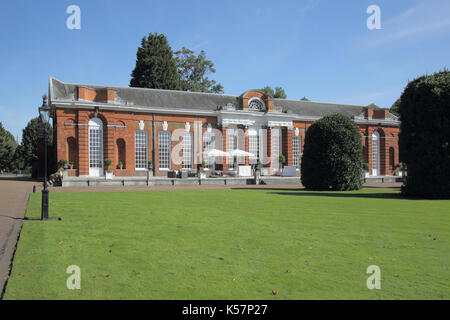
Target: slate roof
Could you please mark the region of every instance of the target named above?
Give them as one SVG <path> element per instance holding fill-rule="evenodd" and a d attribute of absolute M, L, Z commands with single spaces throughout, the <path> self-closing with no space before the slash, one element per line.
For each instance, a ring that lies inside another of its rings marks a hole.
<path fill-rule="evenodd" d="M 223 107 L 230 103 L 239 107 L 239 96 L 219 94 L 190 92 L 169 90 L 123 87 L 117 87 L 64 83 L 54 78 L 50 78 L 50 99 L 53 101 L 59 100 L 68 101 L 76 101 L 76 87 L 84 87 L 92 90 L 109 88 L 116 92 L 116 104 L 122 104 L 130 106 L 151 107 L 178 109 L 185 109 L 213 111 L 219 107 Z M 345 115 L 349 117 L 359 117 L 363 115 L 365 106 L 330 103 L 312 102 L 299 100 L 275 99 L 273 101 L 275 107 L 281 107 L 284 113 L 310 117 L 322 117 L 328 115 L 337 113 Z M 376 108 L 380 108 L 373 104 L 369 107 Z"/>

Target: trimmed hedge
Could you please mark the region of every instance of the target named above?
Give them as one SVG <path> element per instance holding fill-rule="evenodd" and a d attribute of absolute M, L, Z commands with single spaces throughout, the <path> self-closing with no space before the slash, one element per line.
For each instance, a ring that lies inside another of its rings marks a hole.
<path fill-rule="evenodd" d="M 301 175 L 302 184 L 308 189 L 317 190 L 357 190 L 362 188 L 362 175 L 363 171 L 362 150 L 361 134 L 355 122 L 344 116 L 339 114 L 326 116 L 312 124 L 306 132 L 303 157 L 302 156 Z"/>
<path fill-rule="evenodd" d="M 400 161 L 405 162 L 407 169 L 406 183 L 402 188 L 402 193 L 407 196 L 412 197 L 450 199 L 450 149 L 449 145 L 450 135 L 450 73 L 447 69 L 432 75 L 422 76 L 410 82 L 401 95 L 399 109 L 401 123 L 399 139 Z"/>

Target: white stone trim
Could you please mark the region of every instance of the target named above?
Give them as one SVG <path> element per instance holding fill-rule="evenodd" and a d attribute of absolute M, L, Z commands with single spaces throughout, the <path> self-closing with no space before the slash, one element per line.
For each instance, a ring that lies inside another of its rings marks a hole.
<path fill-rule="evenodd" d="M 267 123 L 268 126 L 271 127 L 293 127 L 293 122 L 291 121 L 272 120 L 271 121 L 270 119 Z"/>

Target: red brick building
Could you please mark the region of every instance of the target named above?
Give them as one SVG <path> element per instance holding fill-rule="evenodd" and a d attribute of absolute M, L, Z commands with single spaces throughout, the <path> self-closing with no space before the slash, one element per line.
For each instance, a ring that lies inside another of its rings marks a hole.
<path fill-rule="evenodd" d="M 285 165 L 300 168 L 305 132 L 312 122 L 324 116 L 337 113 L 345 115 L 354 120 L 360 129 L 365 162 L 369 163 L 371 176 L 393 175 L 392 167 L 398 163 L 398 144 L 399 120 L 386 109 L 379 108 L 375 105 L 363 106 L 277 99 L 257 90 L 249 90 L 238 96 L 165 90 L 122 87 L 111 87 L 65 83 L 50 77 L 49 84 L 49 104 L 52 108 L 57 160 L 65 159 L 74 164 L 69 173 L 74 176 L 103 176 L 105 169 L 110 169 L 117 176 L 137 176 L 146 174 L 149 159 L 152 163 L 155 176 L 167 176 L 167 171 L 182 170 L 195 170 L 198 164 L 205 160 L 207 170 L 228 170 L 239 165 L 249 165 L 258 161 L 262 163 L 266 174 L 277 174 L 279 170 L 278 158 L 282 154 L 286 159 Z M 205 157 L 206 151 L 213 149 L 228 151 L 239 149 L 253 154 L 245 157 Z M 112 166 L 105 168 L 104 159 L 112 159 Z"/>

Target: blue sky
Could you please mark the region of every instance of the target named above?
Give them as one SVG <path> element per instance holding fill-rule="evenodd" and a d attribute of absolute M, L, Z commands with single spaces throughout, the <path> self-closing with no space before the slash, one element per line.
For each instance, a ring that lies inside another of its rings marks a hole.
<path fill-rule="evenodd" d="M 450 0 L 366 0 L 242 1 L 166 1 L 66 0 L 42 1 L 16 0 L 0 2 L 0 120 L 7 129 L 20 137 L 25 124 L 38 114 L 42 94 L 48 90 L 48 77 L 52 76 L 67 82 L 120 86 L 128 86 L 131 72 L 135 65 L 136 51 L 142 37 L 154 32 L 165 34 L 174 51 L 184 46 L 197 51 L 204 49 L 208 58 L 214 62 L 217 72 L 209 77 L 222 83 L 226 94 L 238 95 L 249 89 L 260 88 L 266 85 L 284 87 L 289 99 L 299 99 L 305 96 L 314 101 L 333 102 L 366 105 L 373 102 L 382 107 L 390 107 L 399 96 L 408 81 L 423 74 L 430 74 L 450 65 Z M 66 8 L 73 3 L 81 8 L 81 30 L 68 30 Z M 368 5 L 377 4 L 381 10 L 381 30 L 369 30 L 366 25 Z"/>

